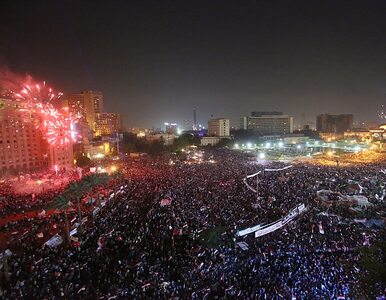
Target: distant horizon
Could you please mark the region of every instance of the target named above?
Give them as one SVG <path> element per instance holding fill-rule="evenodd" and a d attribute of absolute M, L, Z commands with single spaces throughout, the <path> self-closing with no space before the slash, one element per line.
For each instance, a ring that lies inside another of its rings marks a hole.
<path fill-rule="evenodd" d="M 294 117 L 295 125 L 314 124 L 317 114 L 324 113 L 338 114 L 347 113 L 353 114 L 356 122 L 381 121 L 377 115 L 386 99 L 385 75 L 386 23 L 384 16 L 386 2 L 353 0 L 348 3 L 340 1 L 252 1 L 241 3 L 227 0 L 221 1 L 152 1 L 146 2 L 133 0 L 128 2 L 100 1 L 63 2 L 59 1 L 25 1 L 16 0 L 3 2 L 0 14 L 0 70 L 7 69 L 17 74 L 29 74 L 38 80 L 45 80 L 62 92 L 70 93 L 87 89 L 103 91 L 106 111 L 121 113 L 125 126 L 161 126 L 165 122 L 181 122 L 192 117 L 192 110 L 196 107 L 198 123 L 206 123 L 211 115 L 228 117 L 234 127 L 238 122 L 238 118 L 256 110 L 279 110 Z"/>

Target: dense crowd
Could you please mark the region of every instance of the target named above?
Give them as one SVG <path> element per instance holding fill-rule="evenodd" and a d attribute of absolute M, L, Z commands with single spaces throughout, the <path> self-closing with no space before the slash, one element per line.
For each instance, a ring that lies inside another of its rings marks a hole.
<path fill-rule="evenodd" d="M 371 165 L 342 168 L 296 164 L 293 168 L 278 172 L 263 172 L 259 177 L 258 195 L 251 192 L 242 181 L 245 176 L 267 167 L 280 168 L 283 164 L 270 162 L 263 165 L 250 161 L 242 153 L 225 150 L 207 150 L 205 155 L 215 161 L 187 164 L 174 157 L 171 165 L 169 157 L 155 158 L 124 162 L 121 168 L 125 178 L 95 189 L 87 196 L 101 199 L 96 202 L 82 203 L 82 227 L 68 244 L 66 238 L 66 219 L 63 211 L 32 219 L 25 218 L 8 222 L 0 230 L 9 237 L 5 245 L 13 254 L 2 263 L 1 278 L 1 299 L 213 299 L 217 298 L 238 299 L 350 299 L 363 299 L 358 283 L 360 272 L 358 249 L 382 238 L 380 228 L 365 226 L 354 219 L 385 217 L 385 204 L 380 197 L 383 193 L 385 174 L 378 172 L 384 165 Z M 316 200 L 316 191 L 323 189 L 352 194 L 360 192 L 346 186 L 353 182 L 359 183 L 363 193 L 373 205 L 365 209 L 354 210 L 337 202 L 332 205 Z M 308 210 L 284 228 L 256 239 L 253 234 L 242 237 L 236 237 L 236 231 L 258 224 L 266 224 L 285 216 L 292 208 L 303 202 Z M 58 232 L 63 238 L 63 243 L 55 247 L 44 246 L 44 241 Z M 78 214 L 75 209 L 66 215 L 71 228 L 75 228 Z M 237 242 L 245 242 L 246 248 L 239 247 Z M 380 296 L 386 287 L 378 286 Z M 257 184 L 252 178 L 249 185 Z M 101 209 L 94 214 L 96 206 Z"/>
<path fill-rule="evenodd" d="M 6 216 L 11 214 L 22 213 L 41 207 L 42 207 L 51 201 L 64 190 L 68 183 L 69 182 L 79 180 L 79 173 L 75 171 L 69 171 L 67 172 L 63 171 L 61 172 L 51 172 L 40 176 L 28 177 L 20 176 L 11 180 L 3 180 L 0 184 L 0 216 Z"/>

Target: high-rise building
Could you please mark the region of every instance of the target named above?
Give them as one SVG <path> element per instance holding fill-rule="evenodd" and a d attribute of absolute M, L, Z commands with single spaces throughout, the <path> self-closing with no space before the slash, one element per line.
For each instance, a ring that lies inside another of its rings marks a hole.
<path fill-rule="evenodd" d="M 165 123 L 165 133 L 170 134 L 177 135 L 178 131 L 177 124 L 175 123 Z"/>
<path fill-rule="evenodd" d="M 41 171 L 49 169 L 58 171 L 65 169 L 71 169 L 73 166 L 73 160 L 72 143 L 61 145 L 49 145 L 45 139 L 40 129 L 38 129 L 38 124 L 42 121 L 39 116 L 32 111 L 23 107 L 20 103 L 10 99 L 0 99 L 0 169 L 1 173 L 15 173 L 21 171 Z"/>
<path fill-rule="evenodd" d="M 97 113 L 95 116 L 95 136 L 110 136 L 117 133 L 117 132 L 121 131 L 122 127 L 122 122 L 121 115 L 117 113 Z"/>
<path fill-rule="evenodd" d="M 253 117 L 270 116 L 279 116 L 284 114 L 282 112 L 272 111 L 253 111 L 255 112 L 251 112 L 251 116 Z"/>
<path fill-rule="evenodd" d="M 102 92 L 90 90 L 85 90 L 80 93 L 71 94 L 67 95 L 64 99 L 64 105 L 68 107 L 70 112 L 81 116 L 86 119 L 91 129 L 95 132 L 96 126 L 96 114 L 103 112 L 103 96 Z"/>
<path fill-rule="evenodd" d="M 208 134 L 209 136 L 228 137 L 230 136 L 230 120 L 225 118 L 215 118 L 217 119 L 212 119 L 208 121 Z"/>
<path fill-rule="evenodd" d="M 317 131 L 319 132 L 330 133 L 338 133 L 342 134 L 346 131 L 352 128 L 353 122 L 353 115 L 351 114 L 329 115 L 331 114 L 322 114 L 317 116 Z"/>
<path fill-rule="evenodd" d="M 198 129 L 196 115 L 196 110 L 194 107 L 193 112 L 193 130 L 197 130 Z"/>
<path fill-rule="evenodd" d="M 34 114 L 20 106 L 20 103 L 9 99 L 0 99 L 0 170 L 3 174 L 8 172 L 13 173 L 20 171 L 37 171 L 48 168 L 50 163 L 49 158 L 48 143 L 44 140 L 42 132 L 37 129 L 37 125 L 40 120 Z"/>
<path fill-rule="evenodd" d="M 246 130 L 250 130 L 260 135 L 279 135 L 288 134 L 293 132 L 293 116 L 285 115 L 281 112 L 252 112 L 250 117 L 248 116 L 242 117 L 240 120 L 240 128 Z"/>

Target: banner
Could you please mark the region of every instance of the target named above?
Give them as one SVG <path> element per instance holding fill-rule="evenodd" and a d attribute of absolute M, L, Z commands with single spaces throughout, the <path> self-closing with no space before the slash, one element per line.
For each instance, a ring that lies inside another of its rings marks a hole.
<path fill-rule="evenodd" d="M 294 166 L 290 165 L 282 168 L 276 169 L 264 169 L 264 171 L 269 172 L 273 172 L 286 170 L 293 167 Z"/>
<path fill-rule="evenodd" d="M 248 187 L 247 188 L 251 190 L 252 192 L 257 193 L 257 190 L 250 185 L 248 184 L 247 179 L 255 177 L 262 173 L 261 172 L 261 171 L 256 172 L 258 173 L 251 174 L 246 176 L 243 180 L 244 184 Z M 264 169 L 265 172 L 277 172 L 281 171 L 286 170 L 293 167 L 294 166 L 290 165 L 285 167 L 276 169 Z"/>
<path fill-rule="evenodd" d="M 307 209 L 303 203 L 292 210 L 290 212 L 288 215 L 282 218 L 275 222 L 263 227 L 263 228 L 255 232 L 255 238 L 262 236 L 277 230 L 284 226 L 290 222 L 296 217 L 302 213 Z"/>
<path fill-rule="evenodd" d="M 254 232 L 255 233 L 255 237 L 258 237 L 267 234 L 276 230 L 282 227 L 291 221 L 296 217 L 305 211 L 306 211 L 306 208 L 304 204 L 300 204 L 289 212 L 289 214 L 276 221 L 266 225 L 259 225 L 261 224 L 246 229 L 238 231 L 236 234 L 238 236 L 243 236 Z"/>
<path fill-rule="evenodd" d="M 243 236 L 254 232 L 258 230 L 262 227 L 261 225 L 257 225 L 253 227 L 252 227 L 242 230 L 241 230 L 237 232 L 237 236 Z"/>
<path fill-rule="evenodd" d="M 53 237 L 48 240 L 45 244 L 46 245 L 52 248 L 53 247 L 59 246 L 63 241 L 62 237 L 58 234 L 55 234 Z"/>

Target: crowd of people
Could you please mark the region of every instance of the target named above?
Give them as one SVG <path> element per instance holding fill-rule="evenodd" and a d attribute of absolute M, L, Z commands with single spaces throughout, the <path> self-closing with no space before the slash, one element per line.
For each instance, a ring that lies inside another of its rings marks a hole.
<path fill-rule="evenodd" d="M 383 198 L 385 174 L 379 171 L 385 166 L 377 164 L 345 167 L 331 167 L 301 164 L 279 172 L 262 172 L 258 177 L 258 195 L 246 187 L 242 180 L 246 175 L 267 168 L 282 168 L 284 164 L 275 162 L 257 163 L 248 159 L 243 153 L 223 149 L 205 150 L 204 156 L 211 157 L 211 164 L 204 159 L 200 162 L 188 164 L 174 156 L 172 165 L 169 157 L 150 158 L 123 162 L 120 168 L 125 178 L 114 179 L 106 185 L 94 188 L 87 196 L 99 200 L 94 202 L 82 202 L 80 210 L 64 210 L 36 218 L 24 218 L 8 222 L 1 227 L 0 232 L 8 234 L 3 246 L 11 254 L 3 257 L 1 264 L 1 299 L 221 299 L 364 299 L 359 282 L 362 270 L 359 265 L 360 247 L 366 247 L 383 238 L 381 228 L 365 226 L 356 220 L 366 218 L 384 218 L 386 212 Z M 365 209 L 353 210 L 345 205 L 324 203 L 316 199 L 316 192 L 322 189 L 354 194 L 361 193 L 374 205 Z M 283 228 L 258 238 L 252 234 L 241 237 L 236 236 L 237 231 L 259 224 L 268 224 L 284 216 L 302 202 L 308 210 Z M 44 244 L 53 234 L 59 234 L 64 240 L 54 247 Z M 347 189 L 347 184 L 353 182 L 360 184 L 361 190 Z M 377 285 L 378 295 L 384 293 L 385 286 Z M 68 230 L 79 229 L 69 238 Z M 21 199 L 17 207 L 25 208 Z M 251 179 L 249 183 L 252 187 L 257 181 Z"/>
<path fill-rule="evenodd" d="M 59 172 L 54 172 L 42 175 L 28 176 L 20 176 L 13 178 L 8 178 L 0 183 L 0 216 L 9 216 L 10 214 L 14 214 L 27 212 L 43 206 L 52 200 L 64 190 L 69 182 L 79 180 L 79 172 L 75 171 L 63 171 Z"/>

